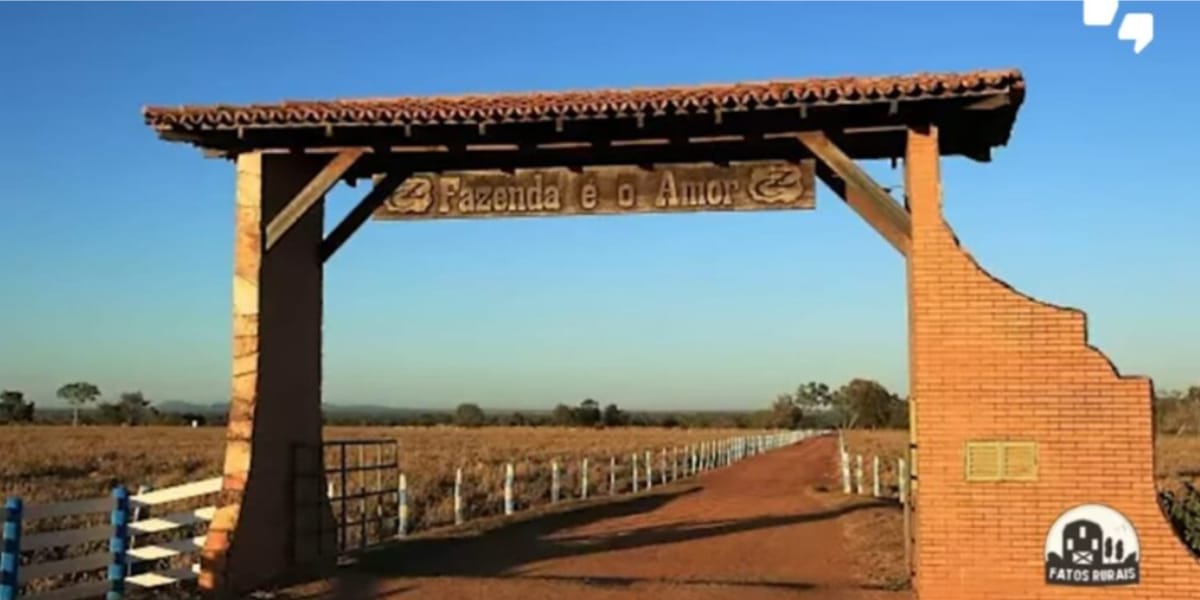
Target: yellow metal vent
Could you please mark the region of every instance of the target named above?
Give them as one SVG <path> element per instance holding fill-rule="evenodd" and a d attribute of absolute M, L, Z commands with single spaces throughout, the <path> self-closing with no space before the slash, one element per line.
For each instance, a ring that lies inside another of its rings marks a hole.
<path fill-rule="evenodd" d="M 965 476 L 967 481 L 976 482 L 1019 481 L 1033 481 L 1037 479 L 1038 454 L 1036 442 L 993 441 L 973 441 L 966 444 L 965 459 Z"/>
<path fill-rule="evenodd" d="M 966 448 L 966 479 L 973 482 L 996 481 L 1001 480 L 1003 472 L 1002 467 L 1002 453 L 1000 444 L 995 442 L 968 442 Z"/>
<path fill-rule="evenodd" d="M 1003 471 L 1005 480 L 1014 481 L 1036 481 L 1038 473 L 1038 459 L 1037 444 L 1033 442 L 1005 442 L 1003 446 Z"/>

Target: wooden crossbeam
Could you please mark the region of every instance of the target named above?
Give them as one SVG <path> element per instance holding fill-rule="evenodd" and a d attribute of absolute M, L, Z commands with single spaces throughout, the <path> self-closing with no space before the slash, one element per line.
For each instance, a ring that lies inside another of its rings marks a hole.
<path fill-rule="evenodd" d="M 837 194 L 887 241 L 903 255 L 907 256 L 911 241 L 911 220 L 907 211 L 821 131 L 799 132 L 797 137 L 818 160 L 817 174 L 825 184 Z"/>
<path fill-rule="evenodd" d="M 405 171 L 389 171 L 364 197 L 328 235 L 321 243 L 320 251 L 321 261 L 326 261 L 360 228 L 383 203 L 412 173 Z"/>
<path fill-rule="evenodd" d="M 266 239 L 265 248 L 268 252 L 311 207 L 317 203 L 346 173 L 358 160 L 366 152 L 366 148 L 349 148 L 341 151 L 306 185 L 272 219 L 266 228 Z"/>

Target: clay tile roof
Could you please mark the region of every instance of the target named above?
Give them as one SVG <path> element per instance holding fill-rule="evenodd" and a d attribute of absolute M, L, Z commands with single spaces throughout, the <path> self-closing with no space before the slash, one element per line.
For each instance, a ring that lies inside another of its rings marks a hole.
<path fill-rule="evenodd" d="M 896 100 L 948 98 L 1023 91 L 1024 81 L 1018 69 L 877 77 L 835 77 L 684 87 L 448 96 L 351 99 L 320 101 L 290 101 L 273 104 L 147 107 L 142 110 L 146 123 L 159 130 L 189 131 L 313 125 L 419 125 L 587 119 L 602 116 L 658 115 L 681 111 L 747 110 L 805 105 L 850 104 Z"/>

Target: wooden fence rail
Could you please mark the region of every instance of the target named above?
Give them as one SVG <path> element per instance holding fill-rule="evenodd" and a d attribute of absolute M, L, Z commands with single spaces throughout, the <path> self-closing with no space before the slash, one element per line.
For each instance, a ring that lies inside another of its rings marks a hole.
<path fill-rule="evenodd" d="M 129 495 L 123 485 L 115 488 L 111 497 L 24 506 L 20 498 L 8 498 L 5 504 L 2 553 L 0 557 L 0 600 L 79 600 L 104 596 L 108 600 L 120 600 L 127 588 L 151 589 L 195 579 L 200 567 L 194 557 L 189 565 L 135 573 L 134 565 L 196 555 L 204 546 L 206 535 L 193 535 L 169 541 L 143 543 L 147 538 L 158 539 L 166 532 L 208 524 L 217 507 L 210 505 L 149 517 L 150 508 L 216 494 L 222 487 L 221 476 L 171 487 Z M 813 437 L 830 433 L 824 430 L 805 430 L 739 437 L 662 450 L 656 467 L 652 450 L 629 454 L 632 494 L 652 490 L 657 474 L 661 486 Z M 23 526 L 40 520 L 96 515 L 109 514 L 109 523 L 22 535 Z M 406 475 L 399 472 L 396 490 L 394 539 L 407 536 L 412 517 Z M 105 578 L 23 595 L 20 591 L 39 580 L 105 570 Z M 22 564 L 21 554 L 98 544 L 108 539 L 107 549 L 70 558 L 36 561 Z M 514 467 L 510 462 L 503 467 L 503 514 L 511 515 L 519 510 L 514 498 Z M 455 470 L 453 507 L 455 525 L 463 525 L 463 468 Z M 608 458 L 608 495 L 618 494 L 618 470 L 622 469 L 616 456 Z M 552 462 L 551 503 L 558 503 L 562 498 L 559 460 Z M 582 458 L 577 499 L 588 499 L 588 458 Z M 847 459 L 843 446 L 843 466 Z"/>

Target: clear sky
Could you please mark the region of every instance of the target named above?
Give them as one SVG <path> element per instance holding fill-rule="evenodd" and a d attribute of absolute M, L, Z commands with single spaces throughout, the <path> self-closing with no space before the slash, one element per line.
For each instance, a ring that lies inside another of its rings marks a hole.
<path fill-rule="evenodd" d="M 186 146 L 158 141 L 140 118 L 143 104 L 230 103 L 292 99 L 686 84 L 793 77 L 1019 67 L 1027 77 L 1029 91 L 1010 142 L 989 165 L 949 158 L 943 166 L 946 212 L 965 246 L 994 274 L 1041 299 L 1087 310 L 1092 338 L 1124 372 L 1151 375 L 1160 389 L 1200 384 L 1200 205 L 1197 201 L 1200 125 L 1200 3 L 1122 3 L 1121 9 L 1154 11 L 1157 37 L 1140 56 L 1110 28 L 1084 28 L 1080 3 L 580 4 L 214 4 L 0 5 L 0 387 L 20 389 L 47 405 L 60 383 L 92 380 L 109 396 L 140 388 L 152 399 L 224 402 L 229 388 L 233 167 Z M 535 408 L 591 397 L 633 408 L 755 408 L 807 379 L 838 383 L 863 375 L 903 392 L 908 388 L 903 259 L 827 189 L 820 188 L 815 212 L 367 224 L 326 268 L 325 399 L 330 402 L 443 407 L 470 400 L 488 406 Z M 328 201 L 330 228 L 363 191 L 337 190 Z M 870 168 L 884 185 L 899 185 L 903 175 L 884 163 Z"/>

